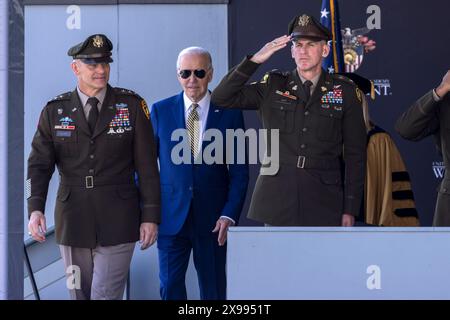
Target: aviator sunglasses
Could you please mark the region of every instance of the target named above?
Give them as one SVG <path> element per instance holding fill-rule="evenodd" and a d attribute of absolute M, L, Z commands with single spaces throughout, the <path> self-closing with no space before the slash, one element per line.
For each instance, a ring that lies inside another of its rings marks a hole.
<path fill-rule="evenodd" d="M 188 70 L 184 69 L 186 70 L 180 70 L 178 74 L 179 74 L 180 77 L 184 79 L 188 79 L 191 75 L 192 73 L 193 72 L 196 78 L 202 79 L 205 77 L 206 73 L 207 72 L 203 69 L 192 70 Z"/>

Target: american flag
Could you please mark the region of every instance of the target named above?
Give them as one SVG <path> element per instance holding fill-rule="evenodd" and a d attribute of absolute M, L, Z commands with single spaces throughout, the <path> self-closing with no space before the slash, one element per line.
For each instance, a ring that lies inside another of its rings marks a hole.
<path fill-rule="evenodd" d="M 331 31 L 332 38 L 329 42 L 330 50 L 330 54 L 323 61 L 322 67 L 330 73 L 338 73 L 344 71 L 344 64 L 342 43 L 342 39 L 340 22 L 339 9 L 338 5 L 337 0 L 323 0 L 322 2 L 320 22 Z"/>

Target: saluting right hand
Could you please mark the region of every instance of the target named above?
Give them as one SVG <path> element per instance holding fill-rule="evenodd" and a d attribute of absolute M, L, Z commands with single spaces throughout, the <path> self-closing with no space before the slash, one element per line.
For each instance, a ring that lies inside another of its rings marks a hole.
<path fill-rule="evenodd" d="M 255 54 L 253 56 L 250 60 L 256 63 L 261 64 L 268 60 L 275 52 L 280 50 L 284 48 L 291 39 L 291 37 L 286 35 L 279 37 L 268 43 L 264 46 Z"/>
<path fill-rule="evenodd" d="M 438 95 L 438 96 L 442 98 L 443 97 L 450 91 L 450 69 L 445 75 L 440 85 L 436 88 L 436 92 Z"/>
<path fill-rule="evenodd" d="M 40 211 L 33 211 L 30 216 L 28 226 L 29 236 L 30 234 L 33 238 L 33 239 L 39 242 L 44 242 L 45 240 L 45 233 L 47 232 L 45 215 Z"/>

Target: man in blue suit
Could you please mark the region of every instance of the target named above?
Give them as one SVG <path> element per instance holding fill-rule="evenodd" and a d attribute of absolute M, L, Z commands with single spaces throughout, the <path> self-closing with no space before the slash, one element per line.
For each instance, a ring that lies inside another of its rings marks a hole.
<path fill-rule="evenodd" d="M 226 277 L 225 273 L 226 253 L 226 240 L 228 227 L 237 224 L 244 203 L 248 182 L 248 165 L 234 162 L 227 164 L 226 129 L 244 129 L 243 117 L 240 110 L 223 110 L 210 103 L 210 93 L 207 87 L 213 76 L 212 60 L 209 52 L 200 47 L 189 47 L 179 53 L 177 64 L 178 79 L 183 89 L 181 93 L 156 103 L 152 106 L 151 117 L 154 130 L 160 167 L 161 195 L 161 223 L 159 229 L 158 245 L 160 274 L 160 293 L 163 300 L 186 300 L 185 277 L 192 249 L 194 263 L 198 276 L 201 299 L 226 299 Z M 220 132 L 224 143 L 220 150 L 215 150 L 215 159 L 220 154 L 221 160 L 211 164 L 204 159 L 205 150 L 213 141 L 209 142 L 208 132 Z M 172 137 L 172 133 L 181 131 L 185 133 L 185 148 L 181 155 L 184 160 L 180 164 L 179 157 L 180 153 L 176 152 L 181 140 Z M 238 148 L 233 145 L 235 155 Z"/>

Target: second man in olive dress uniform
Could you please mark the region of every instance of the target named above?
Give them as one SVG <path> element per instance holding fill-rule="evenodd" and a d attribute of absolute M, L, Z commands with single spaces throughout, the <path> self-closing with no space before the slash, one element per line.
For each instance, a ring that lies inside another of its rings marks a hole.
<path fill-rule="evenodd" d="M 248 217 L 272 226 L 353 226 L 354 216 L 358 214 L 364 187 L 366 152 L 366 135 L 361 104 L 360 93 L 352 81 L 342 76 L 327 74 L 321 67 L 323 58 L 327 56 L 330 50 L 326 42 L 330 39 L 330 32 L 309 15 L 301 15 L 293 19 L 288 27 L 289 35 L 282 36 L 267 44 L 255 54 L 247 57 L 227 74 L 212 94 L 213 103 L 225 107 L 258 110 L 264 129 L 279 129 L 279 172 L 268 174 L 262 166 L 251 201 Z M 267 73 L 260 83 L 245 84 L 259 66 L 266 61 L 276 52 L 286 47 L 291 42 L 292 57 L 295 61 L 296 67 L 292 72 L 281 72 L 275 71 Z M 268 148 L 272 153 L 277 146 L 269 144 Z M 345 165 L 344 176 L 341 175 L 341 165 Z"/>

